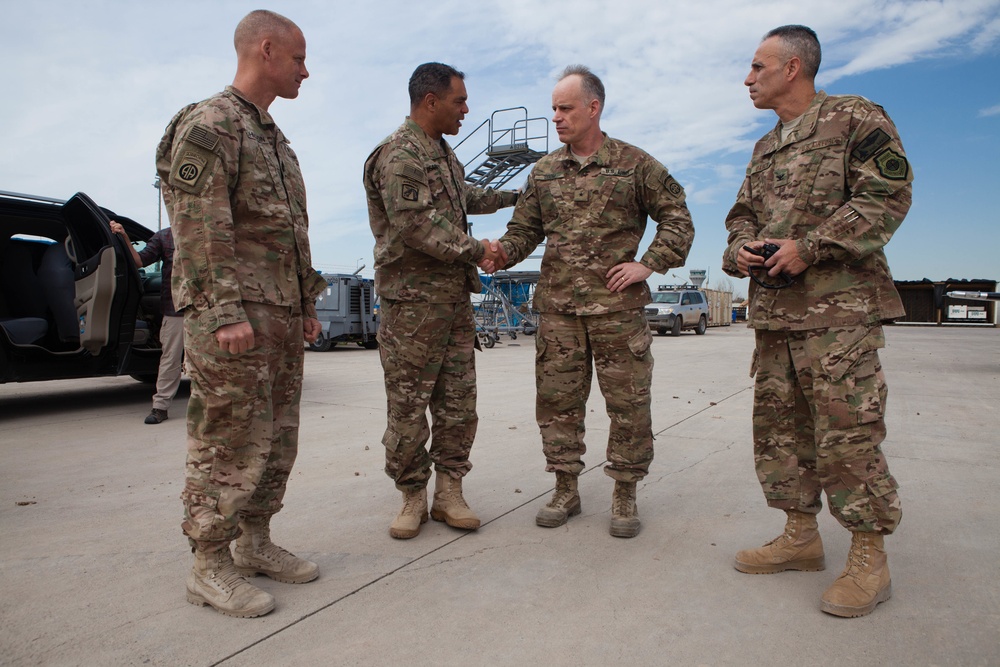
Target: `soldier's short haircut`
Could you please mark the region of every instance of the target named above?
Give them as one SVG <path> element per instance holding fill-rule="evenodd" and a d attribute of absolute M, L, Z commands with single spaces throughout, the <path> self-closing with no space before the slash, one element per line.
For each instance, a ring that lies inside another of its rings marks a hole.
<path fill-rule="evenodd" d="M 821 61 L 821 47 L 815 31 L 808 27 L 801 25 L 784 25 L 771 30 L 763 37 L 762 41 L 775 37 L 780 39 L 784 47 L 785 57 L 790 58 L 794 56 L 799 58 L 805 75 L 810 79 L 814 79 L 819 69 Z"/>
<path fill-rule="evenodd" d="M 576 75 L 581 77 L 582 86 L 584 94 L 588 97 L 588 101 L 595 98 L 599 101 L 601 111 L 603 111 L 605 104 L 605 88 L 600 78 L 590 70 L 587 66 L 578 64 L 568 66 L 564 69 L 559 78 L 559 82 L 570 76 Z"/>
<path fill-rule="evenodd" d="M 448 65 L 435 62 L 420 64 L 414 71 L 409 80 L 408 89 L 411 106 L 417 106 L 429 92 L 439 97 L 444 97 L 450 89 L 453 77 L 464 80 L 464 73 Z"/>
<path fill-rule="evenodd" d="M 269 35 L 284 36 L 293 31 L 299 29 L 297 25 L 288 18 L 269 10 L 254 10 L 245 16 L 237 26 L 234 36 L 234 45 L 238 53 L 242 47 L 256 44 Z"/>

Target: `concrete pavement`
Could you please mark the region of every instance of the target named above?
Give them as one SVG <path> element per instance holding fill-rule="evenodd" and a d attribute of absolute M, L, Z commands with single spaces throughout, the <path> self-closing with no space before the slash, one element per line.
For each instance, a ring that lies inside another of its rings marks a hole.
<path fill-rule="evenodd" d="M 184 579 L 192 561 L 180 529 L 185 397 L 178 398 L 163 425 L 144 425 L 152 390 L 125 377 L 0 386 L 0 664 L 21 665 L 515 665 L 601 665 L 615 663 L 690 665 L 841 664 L 983 665 L 1000 663 L 1000 451 L 1000 330 L 890 327 L 882 357 L 889 383 L 887 456 L 901 488 L 904 517 L 898 532 L 886 540 L 895 596 L 865 619 L 839 619 L 819 612 L 819 597 L 843 567 L 850 537 L 825 510 L 820 519 L 829 565 L 825 572 L 748 576 L 731 568 L 736 550 L 761 544 L 781 532 L 784 514 L 766 508 L 753 470 L 750 437 L 752 331 L 730 326 L 699 336 L 655 337 L 654 414 L 657 455 L 638 496 L 643 531 L 631 541 L 608 536 L 612 480 L 601 471 L 608 424 L 596 385 L 589 408 L 587 472 L 581 478 L 583 513 L 559 529 L 540 529 L 532 521 L 555 482 L 545 471 L 533 414 L 533 339 L 523 337 L 478 354 L 480 425 L 465 495 L 485 524 L 472 534 L 431 521 L 413 541 L 392 540 L 387 532 L 400 498 L 383 471 L 384 393 L 377 353 L 352 346 L 307 355 L 299 460 L 273 531 L 277 543 L 320 564 L 322 577 L 309 585 L 288 585 L 257 577 L 255 583 L 277 596 L 277 609 L 261 619 L 235 620 L 185 602 Z"/>

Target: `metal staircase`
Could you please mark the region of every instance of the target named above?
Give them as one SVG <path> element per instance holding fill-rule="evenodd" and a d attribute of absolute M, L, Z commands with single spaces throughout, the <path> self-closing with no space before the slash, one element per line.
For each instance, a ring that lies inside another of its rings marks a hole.
<path fill-rule="evenodd" d="M 454 147 L 457 153 L 463 144 L 476 136 L 483 137 L 480 131 L 485 129 L 488 145 L 466 162 L 465 180 L 469 183 L 481 187 L 499 189 L 529 166 L 548 153 L 548 118 L 528 118 L 526 107 L 514 107 L 496 111 Z"/>

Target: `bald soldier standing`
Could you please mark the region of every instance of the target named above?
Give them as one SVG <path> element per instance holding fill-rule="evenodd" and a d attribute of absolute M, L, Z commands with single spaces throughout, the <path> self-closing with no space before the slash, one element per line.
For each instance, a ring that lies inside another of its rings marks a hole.
<path fill-rule="evenodd" d="M 301 82 L 307 77 L 305 40 L 299 28 L 286 17 L 260 9 L 247 15 L 236 28 L 237 72 L 232 86 L 204 101 L 184 107 L 170 122 L 157 151 L 157 164 L 176 245 L 172 291 L 176 305 L 183 315 L 191 396 L 188 407 L 187 470 L 183 500 L 185 515 L 182 526 L 196 557 L 187 581 L 187 600 L 196 605 L 209 605 L 228 616 L 257 617 L 274 609 L 274 597 L 243 579 L 260 573 L 285 583 L 304 583 L 318 578 L 318 566 L 275 545 L 270 538 L 270 519 L 280 509 L 297 450 L 304 341 L 314 341 L 320 331 L 314 301 L 327 284 L 311 266 L 305 190 L 297 158 L 267 110 L 276 97 L 296 99 Z M 229 550 L 235 538 L 235 557 Z"/>
<path fill-rule="evenodd" d="M 736 277 L 753 273 L 762 284 L 750 283 L 749 326 L 755 329 L 756 345 L 750 375 L 756 374 L 753 417 L 754 463 L 768 505 L 786 512 L 785 532 L 762 547 L 737 552 L 734 567 L 743 573 L 764 574 L 791 570 L 822 571 L 826 560 L 816 521 L 825 489 L 831 512 L 853 537 L 846 568 L 821 597 L 822 611 L 847 618 L 865 615 L 892 595 L 884 538 L 895 530 L 901 518 L 900 499 L 880 446 L 886 435 L 884 418 L 887 389 L 877 350 L 885 346 L 882 323 L 905 314 L 882 249 L 902 222 L 910 206 L 913 175 L 894 125 L 881 107 L 861 97 L 816 92 L 814 81 L 821 61 L 820 43 L 813 29 L 792 24 L 771 30 L 760 43 L 745 82 L 755 107 L 774 110 L 780 122 L 757 143 L 736 202 L 726 220 L 729 244 L 723 258 L 723 270 Z M 766 242 L 778 248 L 767 261 L 757 254 Z"/>
<path fill-rule="evenodd" d="M 610 535 L 629 539 L 641 530 L 635 493 L 637 482 L 645 477 L 654 454 L 651 415 L 652 337 L 642 309 L 652 300 L 646 280 L 652 274 L 683 265 L 695 235 L 682 187 L 657 160 L 637 147 L 607 136 L 599 126 L 606 99 L 602 81 L 585 66 L 568 66 L 552 92 L 553 121 L 563 147 L 542 158 L 533 169 L 500 244 L 511 265 L 525 259 L 543 239 L 547 240 L 533 306 L 541 313 L 536 340 L 536 413 L 548 472 L 556 474 L 556 488 L 551 501 L 536 514 L 537 526 L 558 527 L 582 510 L 577 477 L 583 470 L 585 415 L 594 366 L 611 422 L 605 471 L 615 482 L 611 510 Z M 656 233 L 648 249 L 640 255 L 639 246 L 649 217 L 656 223 Z"/>

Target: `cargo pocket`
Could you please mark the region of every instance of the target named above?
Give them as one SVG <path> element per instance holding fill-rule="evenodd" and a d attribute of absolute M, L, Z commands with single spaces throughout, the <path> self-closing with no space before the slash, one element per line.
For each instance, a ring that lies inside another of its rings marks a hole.
<path fill-rule="evenodd" d="M 643 321 L 641 330 L 628 339 L 627 345 L 632 355 L 632 362 L 624 365 L 627 377 L 623 378 L 620 386 L 627 389 L 633 400 L 643 403 L 648 401 L 652 383 L 653 359 L 651 349 L 652 335 L 648 326 Z"/>
<path fill-rule="evenodd" d="M 387 429 L 383 435 L 382 442 L 386 449 L 392 452 L 396 452 L 401 439 L 401 437 L 399 433 L 391 429 Z"/>
<path fill-rule="evenodd" d="M 891 474 L 885 473 L 876 476 L 866 482 L 871 495 L 877 498 L 881 498 L 899 489 L 899 485 Z"/>
<path fill-rule="evenodd" d="M 255 412 L 261 402 L 261 389 L 257 371 L 253 369 L 236 369 L 232 363 L 228 368 L 223 368 L 223 364 L 216 363 L 211 374 L 203 373 L 203 379 L 210 382 L 217 382 L 203 398 L 204 403 L 198 417 L 192 420 L 189 428 L 196 439 L 217 448 L 238 449 L 247 443 Z"/>
<path fill-rule="evenodd" d="M 397 332 L 395 327 L 383 325 L 379 333 L 379 342 L 386 355 L 386 359 L 390 365 L 395 366 L 407 365 L 422 369 L 426 366 L 430 351 L 427 345 L 408 336 Z"/>
<path fill-rule="evenodd" d="M 536 335 L 535 338 L 536 347 L 535 354 L 535 358 L 536 364 L 540 363 L 544 358 L 547 347 L 547 344 L 544 338 L 540 335 Z"/>
<path fill-rule="evenodd" d="M 899 522 L 901 515 L 898 496 L 895 492 L 899 487 L 895 479 L 887 472 L 882 472 L 865 481 L 865 485 L 867 493 L 867 502 L 859 502 L 857 526 L 865 530 L 875 530 L 879 529 L 891 532 Z"/>
<path fill-rule="evenodd" d="M 417 368 L 422 369 L 426 366 L 430 353 L 428 346 L 418 341 L 407 338 L 396 339 L 396 345 L 392 351 L 397 358 L 403 362 Z"/>
<path fill-rule="evenodd" d="M 651 332 L 647 326 L 630 338 L 627 343 L 629 348 L 636 359 L 643 360 L 647 358 L 652 341 L 652 336 Z"/>
<path fill-rule="evenodd" d="M 829 385 L 827 389 L 827 423 L 819 426 L 829 429 L 847 429 L 878 422 L 883 418 L 887 391 L 877 351 L 884 346 L 884 336 L 879 326 L 841 353 L 832 354 L 824 363 Z"/>

